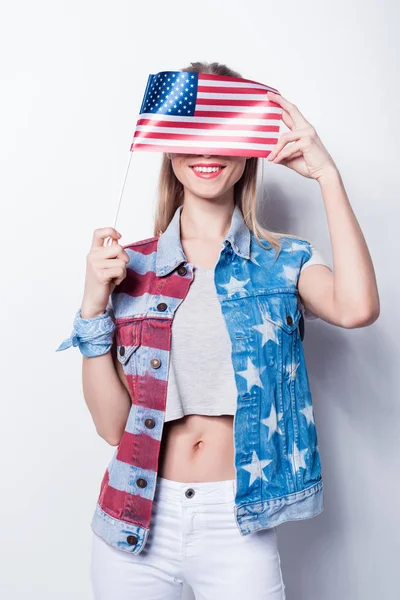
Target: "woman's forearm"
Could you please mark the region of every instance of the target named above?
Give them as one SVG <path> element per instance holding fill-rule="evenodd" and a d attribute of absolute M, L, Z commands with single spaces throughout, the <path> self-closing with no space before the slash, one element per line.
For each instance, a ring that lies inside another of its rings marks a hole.
<path fill-rule="evenodd" d="M 333 169 L 324 176 L 319 181 L 327 215 L 332 248 L 334 268 L 334 301 L 338 306 L 343 303 L 343 314 L 348 314 L 349 321 L 360 319 L 364 323 L 365 319 L 371 319 L 372 323 L 379 313 L 379 299 L 375 274 L 371 257 L 364 237 L 349 201 L 339 172 Z"/>
<path fill-rule="evenodd" d="M 83 394 L 96 428 L 97 433 L 111 445 L 118 445 L 124 431 L 131 405 L 130 395 L 119 377 L 115 367 L 111 351 L 103 355 L 89 358 L 83 356 L 82 371 Z"/>

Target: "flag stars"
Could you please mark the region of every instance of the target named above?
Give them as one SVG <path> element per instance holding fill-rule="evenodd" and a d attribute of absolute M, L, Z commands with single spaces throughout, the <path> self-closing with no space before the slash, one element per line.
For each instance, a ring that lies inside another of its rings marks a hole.
<path fill-rule="evenodd" d="M 262 340 L 261 345 L 263 346 L 270 340 L 279 345 L 279 340 L 276 328 L 270 321 L 266 320 L 260 325 L 251 326 L 252 328 L 262 334 Z"/>
<path fill-rule="evenodd" d="M 283 433 L 279 427 L 278 424 L 282 417 L 283 413 L 278 413 L 278 417 L 276 412 L 275 405 L 271 403 L 271 409 L 269 417 L 261 420 L 261 423 L 268 427 L 268 442 L 272 436 L 274 432 L 278 432 L 281 436 Z"/>
<path fill-rule="evenodd" d="M 250 280 L 249 278 L 243 281 L 239 280 L 232 276 L 231 275 L 229 283 L 225 284 L 220 284 L 220 288 L 221 287 L 225 288 L 228 294 L 231 293 L 238 291 L 241 291 L 243 288 Z"/>
<path fill-rule="evenodd" d="M 284 277 L 295 283 L 297 278 L 298 270 L 295 268 L 287 266 L 284 266 L 283 269 L 283 273 Z"/>
<path fill-rule="evenodd" d="M 291 381 L 295 380 L 297 370 L 300 365 L 300 363 L 296 363 L 292 362 L 290 364 L 285 366 L 285 370 L 288 375 L 289 381 Z"/>
<path fill-rule="evenodd" d="M 314 423 L 313 408 L 311 404 L 309 405 L 299 411 L 305 416 L 307 423 L 307 425 L 310 425 L 310 423 Z"/>
<path fill-rule="evenodd" d="M 265 366 L 259 368 L 251 361 L 250 357 L 247 357 L 247 366 L 245 370 L 239 371 L 237 373 L 238 375 L 246 380 L 246 390 L 249 394 L 253 386 L 259 387 L 263 389 L 263 385 L 260 378 L 261 373 L 265 370 Z"/>
<path fill-rule="evenodd" d="M 306 448 L 299 450 L 295 442 L 294 442 L 292 446 L 292 452 L 288 454 L 288 457 L 292 467 L 293 472 L 295 473 L 301 468 L 306 469 L 305 455 L 309 448 Z"/>
<path fill-rule="evenodd" d="M 256 452 L 253 450 L 252 457 L 252 461 L 248 464 L 241 467 L 250 474 L 250 478 L 249 485 L 251 486 L 256 480 L 260 478 L 267 482 L 268 480 L 263 471 L 264 468 L 269 465 L 273 461 L 269 459 L 260 460 Z"/>

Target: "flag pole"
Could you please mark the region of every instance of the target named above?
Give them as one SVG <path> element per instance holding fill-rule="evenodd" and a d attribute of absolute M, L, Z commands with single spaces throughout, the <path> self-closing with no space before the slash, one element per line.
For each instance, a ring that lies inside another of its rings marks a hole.
<path fill-rule="evenodd" d="M 130 156 L 127 168 L 125 174 L 121 191 L 117 208 L 115 215 L 113 226 L 114 230 L 116 227 L 116 225 L 123 195 L 128 175 L 130 168 L 133 152 L 134 151 L 130 150 Z M 107 245 L 112 245 L 112 238 L 108 238 L 107 241 Z"/>

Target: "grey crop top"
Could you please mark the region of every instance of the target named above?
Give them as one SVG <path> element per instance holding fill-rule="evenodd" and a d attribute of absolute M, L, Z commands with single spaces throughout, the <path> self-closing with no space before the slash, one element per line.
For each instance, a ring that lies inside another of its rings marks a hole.
<path fill-rule="evenodd" d="M 178 419 L 187 414 L 216 415 L 228 414 L 233 415 L 236 409 L 237 391 L 231 357 L 231 343 L 215 288 L 214 279 L 214 269 L 205 269 L 194 265 L 194 277 L 186 297 L 176 311 L 172 325 L 171 345 L 165 421 Z M 313 253 L 310 259 L 302 265 L 302 270 L 313 264 L 323 264 L 332 270 L 321 254 L 312 245 Z M 314 314 L 304 309 L 303 305 L 299 303 L 305 319 L 317 319 Z"/>

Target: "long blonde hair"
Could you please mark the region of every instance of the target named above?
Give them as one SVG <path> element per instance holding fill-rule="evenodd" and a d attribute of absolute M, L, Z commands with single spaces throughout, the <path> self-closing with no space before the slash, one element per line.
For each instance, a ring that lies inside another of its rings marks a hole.
<path fill-rule="evenodd" d="M 277 259 L 281 249 L 280 237 L 284 236 L 297 239 L 300 237 L 290 234 L 286 234 L 279 232 L 273 232 L 262 227 L 258 221 L 256 215 L 257 181 L 257 176 L 259 161 L 257 157 L 251 157 L 247 159 L 245 168 L 241 177 L 234 186 L 234 201 L 240 208 L 247 226 L 254 234 L 259 246 L 266 247 L 261 243 L 261 239 L 266 240 L 271 246 L 277 250 Z M 183 204 L 183 186 L 176 176 L 172 168 L 171 162 L 166 153 L 163 153 L 158 183 L 158 190 L 154 221 L 154 235 L 158 236 L 165 231 L 178 207 Z M 242 75 L 223 64 L 216 62 L 209 63 L 205 62 L 191 62 L 189 67 L 185 67 L 180 71 L 187 72 L 206 73 L 237 77 L 242 77 Z M 262 190 L 263 188 L 263 171 L 262 173 Z"/>

